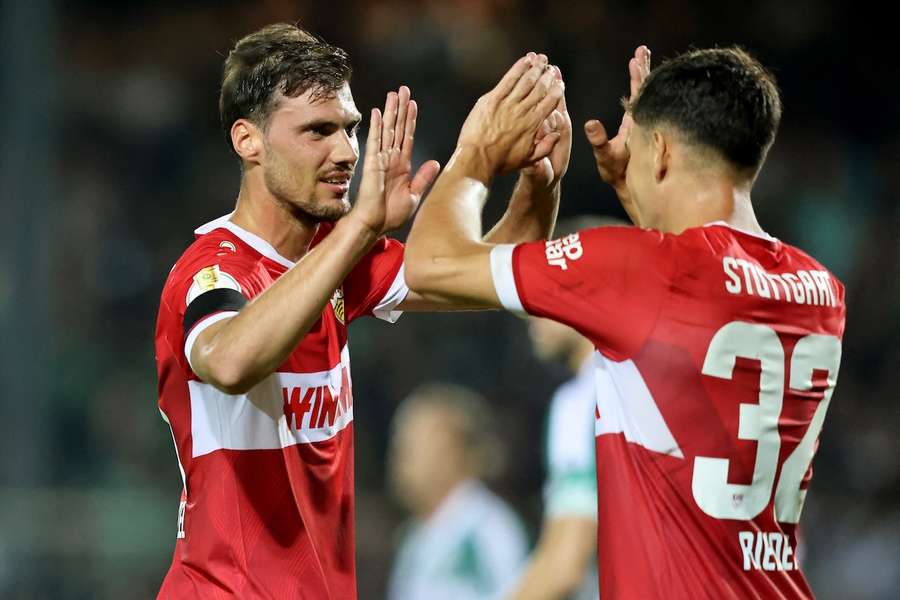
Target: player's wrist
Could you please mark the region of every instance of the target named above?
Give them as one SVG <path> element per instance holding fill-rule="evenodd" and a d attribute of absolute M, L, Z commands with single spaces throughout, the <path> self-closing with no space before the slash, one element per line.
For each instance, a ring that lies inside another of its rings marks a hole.
<path fill-rule="evenodd" d="M 366 246 L 371 246 L 377 239 L 383 235 L 382 226 L 374 223 L 360 215 L 358 210 L 354 209 L 338 222 L 335 230 L 346 231 L 349 236 Z"/>
<path fill-rule="evenodd" d="M 484 146 L 478 144 L 462 142 L 458 145 L 445 170 L 456 172 L 465 177 L 476 179 L 488 187 L 499 169 Z"/>
<path fill-rule="evenodd" d="M 548 173 L 549 169 L 546 169 L 539 164 L 524 168 L 519 171 L 519 179 L 520 185 L 526 186 L 527 189 L 533 193 L 547 193 L 552 192 L 559 183 L 559 179 L 552 173 Z"/>

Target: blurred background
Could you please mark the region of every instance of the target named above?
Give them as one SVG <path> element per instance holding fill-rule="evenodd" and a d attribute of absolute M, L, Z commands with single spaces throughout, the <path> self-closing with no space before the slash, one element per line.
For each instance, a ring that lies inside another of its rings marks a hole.
<path fill-rule="evenodd" d="M 508 0 L 264 2 L 229 2 L 0 0 L 0 136 L 0 420 L 0 598 L 153 598 L 171 559 L 181 484 L 170 433 L 157 411 L 153 334 L 159 295 L 166 275 L 197 226 L 232 210 L 240 174 L 220 135 L 216 111 L 221 63 L 233 40 L 267 23 L 293 20 L 352 53 L 354 97 L 363 114 L 401 83 L 410 85 L 420 106 L 417 162 L 433 157 L 445 163 L 467 110 L 525 50 L 545 51 L 563 70 L 575 133 L 572 163 L 563 188 L 562 216 L 586 213 L 623 215 L 612 193 L 600 184 L 580 126 L 594 116 L 615 130 L 621 116 L 618 99 L 627 92 L 627 61 L 637 44 L 649 44 L 656 62 L 692 46 L 742 44 L 775 71 L 783 93 L 786 117 L 754 194 L 760 220 L 769 233 L 812 253 L 846 283 L 849 310 L 841 373 L 815 464 L 815 477 L 803 517 L 805 567 L 816 594 L 825 599 L 900 598 L 900 393 L 900 190 L 896 71 L 875 18 L 857 3 L 767 0 L 749 3 L 685 3 L 672 0 L 575 0 L 563 3 Z M 359 591 L 361 599 L 382 598 L 403 514 L 384 481 L 388 425 L 396 406 L 417 384 L 434 379 L 465 384 L 486 395 L 495 409 L 512 460 L 493 486 L 522 516 L 534 539 L 541 515 L 541 434 L 547 399 L 568 373 L 533 358 L 523 322 L 503 313 L 404 316 L 394 327 L 369 319 L 352 327 L 356 435 Z M 498 184 L 487 221 L 499 215 L 511 182 Z"/>

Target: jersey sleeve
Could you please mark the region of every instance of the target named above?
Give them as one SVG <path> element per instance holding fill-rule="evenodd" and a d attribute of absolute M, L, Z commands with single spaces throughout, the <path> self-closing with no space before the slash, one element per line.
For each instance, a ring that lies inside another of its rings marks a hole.
<path fill-rule="evenodd" d="M 670 240 L 659 232 L 629 227 L 602 227 L 578 232 L 557 240 L 533 242 L 516 245 L 498 245 L 491 252 L 491 267 L 494 286 L 502 305 L 508 310 L 552 319 L 571 326 L 594 343 L 596 348 L 613 360 L 624 360 L 638 350 L 653 327 L 663 301 L 668 292 L 674 263 Z"/>
<path fill-rule="evenodd" d="M 259 263 L 237 256 L 229 250 L 215 247 L 207 248 L 201 246 L 186 254 L 173 269 L 166 284 L 164 298 L 173 316 L 170 322 L 172 329 L 179 329 L 168 333 L 173 337 L 182 336 L 183 359 L 193 371 L 190 359 L 192 348 L 200 334 L 213 324 L 236 315 L 241 308 L 259 292 L 261 283 L 257 271 Z"/>
<path fill-rule="evenodd" d="M 362 316 L 373 316 L 391 323 L 395 323 L 403 312 L 395 309 L 406 297 L 409 291 L 404 278 L 403 259 L 404 247 L 401 242 L 388 238 L 381 238 L 375 245 L 357 264 L 344 281 L 344 293 L 347 310 L 347 324 Z"/>
<path fill-rule="evenodd" d="M 547 477 L 544 489 L 544 514 L 547 519 L 571 516 L 597 519 L 597 490 L 595 460 L 594 418 L 595 396 L 593 381 L 585 386 L 569 386 L 564 394 L 562 389 L 552 400 L 547 422 L 546 451 Z M 588 394 L 583 398 L 577 395 Z"/>

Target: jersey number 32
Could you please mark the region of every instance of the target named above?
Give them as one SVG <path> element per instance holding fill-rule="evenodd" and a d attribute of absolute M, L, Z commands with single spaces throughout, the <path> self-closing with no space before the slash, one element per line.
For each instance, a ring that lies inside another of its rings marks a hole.
<path fill-rule="evenodd" d="M 775 480 L 781 443 L 778 424 L 785 393 L 785 352 L 781 340 L 770 326 L 741 322 L 730 322 L 717 331 L 713 337 L 705 358 L 702 371 L 704 375 L 731 380 L 737 357 L 760 361 L 761 366 L 758 404 L 739 404 L 738 439 L 758 442 L 752 478 L 750 485 L 728 483 L 729 459 L 699 456 L 694 459 L 692 490 L 696 503 L 709 516 L 720 519 L 753 520 L 768 506 L 774 489 L 775 520 L 784 523 L 798 523 L 807 492 L 799 487 L 810 465 L 836 381 L 841 355 L 840 341 L 835 336 L 811 334 L 799 339 L 792 354 L 788 381 L 791 389 L 798 391 L 812 390 L 814 370 L 828 370 L 827 381 L 823 399 L 819 402 L 805 434 L 796 448 L 784 461 L 777 484 Z"/>

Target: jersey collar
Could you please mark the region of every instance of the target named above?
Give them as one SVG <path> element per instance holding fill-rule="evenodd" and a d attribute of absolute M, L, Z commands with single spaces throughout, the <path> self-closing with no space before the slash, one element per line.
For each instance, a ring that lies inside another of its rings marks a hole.
<path fill-rule="evenodd" d="M 764 232 L 762 233 L 753 232 L 738 228 L 722 220 L 716 221 L 704 224 L 703 227 L 722 226 L 744 234 L 771 242 L 776 242 L 780 240 Z"/>
<path fill-rule="evenodd" d="M 284 257 L 277 252 L 274 247 L 262 238 L 234 224 L 230 219 L 234 213 L 232 212 L 207 223 L 197 228 L 194 233 L 197 235 L 205 235 L 217 229 L 222 228 L 226 229 L 262 255 L 279 264 L 287 268 L 291 268 L 295 263 Z"/>

